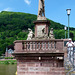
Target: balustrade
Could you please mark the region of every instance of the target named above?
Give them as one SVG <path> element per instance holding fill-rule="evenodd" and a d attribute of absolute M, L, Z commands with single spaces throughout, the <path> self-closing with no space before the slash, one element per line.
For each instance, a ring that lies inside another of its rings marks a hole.
<path fill-rule="evenodd" d="M 54 49 L 52 50 L 56 49 L 56 44 L 53 40 L 53 42 L 49 42 L 45 41 L 46 42 L 40 41 L 42 42 L 38 42 L 32 41 L 34 42 L 27 42 L 27 40 L 25 44 L 23 41 L 22 45 L 23 43 L 23 49 L 29 51 L 35 51 L 46 50 L 50 50 Z"/>
<path fill-rule="evenodd" d="M 25 52 L 47 52 L 48 50 L 48 52 L 57 50 L 62 49 L 63 51 L 63 41 L 61 40 L 32 40 L 28 41 L 30 40 L 26 40 L 22 41 L 24 40 L 20 41 L 18 40 L 14 42 L 15 46 L 15 53 L 16 51 L 19 52 L 19 51 L 22 52 L 20 51 Z M 18 46 L 16 45 L 19 44 Z M 19 45 L 19 48 L 16 47 L 18 47 Z M 61 43 L 61 44 L 60 45 L 60 43 Z M 21 44 L 22 45 L 20 45 L 20 44 Z M 58 48 L 58 46 L 59 46 L 59 47 Z"/>

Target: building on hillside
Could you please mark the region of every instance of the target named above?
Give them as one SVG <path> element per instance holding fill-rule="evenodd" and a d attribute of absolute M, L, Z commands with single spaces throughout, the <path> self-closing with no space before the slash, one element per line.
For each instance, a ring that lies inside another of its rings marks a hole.
<path fill-rule="evenodd" d="M 13 57 L 12 53 L 14 53 L 14 47 L 15 46 L 11 45 L 6 48 L 5 57 Z"/>

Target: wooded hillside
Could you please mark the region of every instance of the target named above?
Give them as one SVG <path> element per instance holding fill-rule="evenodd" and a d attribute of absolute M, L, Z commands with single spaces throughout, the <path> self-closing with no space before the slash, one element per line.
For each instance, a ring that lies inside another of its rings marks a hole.
<path fill-rule="evenodd" d="M 36 15 L 25 13 L 16 12 L 12 12 L 2 11 L 0 14 L 0 55 L 5 52 L 6 47 L 9 45 L 14 44 L 12 43 L 16 40 L 26 40 L 28 32 L 28 28 L 31 28 L 34 32 L 34 26 L 33 21 L 35 21 L 37 17 Z M 50 28 L 54 28 L 54 30 L 55 38 L 58 39 L 65 38 L 65 36 L 64 25 L 62 25 L 59 23 L 53 22 L 55 21 L 50 20 L 50 24 L 51 24 L 49 28 L 50 30 Z M 70 28 L 70 34 L 73 39 L 74 40 L 75 40 L 75 36 L 74 38 L 75 34 L 75 28 Z"/>

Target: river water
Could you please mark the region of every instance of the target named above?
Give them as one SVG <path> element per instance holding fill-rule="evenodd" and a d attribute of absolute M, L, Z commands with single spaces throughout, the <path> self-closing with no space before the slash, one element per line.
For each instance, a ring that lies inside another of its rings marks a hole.
<path fill-rule="evenodd" d="M 15 75 L 17 66 L 16 64 L 14 65 L 8 65 L 0 64 L 0 75 Z"/>

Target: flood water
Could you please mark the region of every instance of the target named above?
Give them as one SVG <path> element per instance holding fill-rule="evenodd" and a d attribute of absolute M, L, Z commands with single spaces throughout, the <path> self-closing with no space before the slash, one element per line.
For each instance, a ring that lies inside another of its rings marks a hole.
<path fill-rule="evenodd" d="M 15 75 L 16 71 L 17 64 L 16 66 L 16 64 L 14 65 L 8 65 L 0 64 L 0 75 Z"/>

